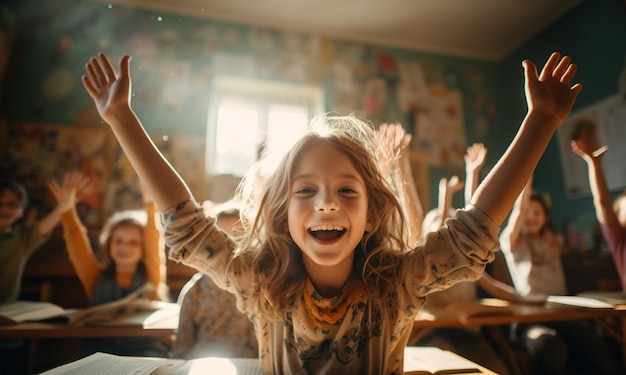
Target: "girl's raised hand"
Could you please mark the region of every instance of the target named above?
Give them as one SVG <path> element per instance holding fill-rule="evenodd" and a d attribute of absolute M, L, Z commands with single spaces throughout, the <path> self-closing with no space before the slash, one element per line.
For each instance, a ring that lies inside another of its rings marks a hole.
<path fill-rule="evenodd" d="M 596 149 L 587 143 L 582 140 L 571 140 L 570 142 L 573 152 L 578 155 L 585 160 L 591 160 L 595 158 L 598 158 L 604 155 L 608 150 L 608 146 L 605 145 Z"/>
<path fill-rule="evenodd" d="M 406 155 L 407 150 L 412 138 L 411 134 L 406 133 L 401 124 L 396 123 L 394 124 L 381 124 L 377 132 L 377 139 L 379 148 L 378 159 L 379 167 L 383 176 L 387 177 L 389 173 L 398 160 Z"/>
<path fill-rule="evenodd" d="M 460 180 L 458 176 L 454 175 L 449 180 L 445 178 L 440 179 L 439 187 L 440 195 L 442 191 L 446 199 L 451 200 L 456 193 L 464 188 L 464 182 Z"/>
<path fill-rule="evenodd" d="M 528 60 L 524 60 L 523 64 L 525 71 L 525 89 L 527 102 L 529 113 L 542 114 L 554 120 L 554 125 L 558 126 L 567 118 L 574 103 L 576 97 L 582 88 L 581 84 L 577 83 L 572 86 L 571 82 L 577 70 L 577 66 L 571 63 L 571 58 L 568 56 L 561 57 L 558 52 L 554 52 L 547 61 L 542 70 L 540 75 L 537 74 L 537 69 L 534 63 Z"/>
<path fill-rule="evenodd" d="M 70 210 L 85 196 L 94 190 L 95 187 L 92 181 L 80 172 L 76 171 L 65 173 L 61 186 L 58 184 L 56 180 L 52 180 L 47 183 L 49 189 L 55 197 L 57 201 L 57 205 L 62 212 Z"/>
<path fill-rule="evenodd" d="M 464 157 L 467 171 L 473 171 L 480 170 L 484 165 L 486 160 L 487 150 L 483 143 L 474 143 L 473 145 L 467 148 L 467 151 Z"/>
<path fill-rule="evenodd" d="M 100 53 L 97 57 L 92 57 L 86 65 L 86 75 L 82 75 L 82 81 L 85 88 L 94 101 L 98 111 L 103 120 L 108 123 L 117 110 L 130 109 L 130 103 L 131 83 L 129 69 L 130 56 L 126 55 L 121 59 L 119 69 L 119 75 L 114 69 L 110 61 L 104 53 Z"/>

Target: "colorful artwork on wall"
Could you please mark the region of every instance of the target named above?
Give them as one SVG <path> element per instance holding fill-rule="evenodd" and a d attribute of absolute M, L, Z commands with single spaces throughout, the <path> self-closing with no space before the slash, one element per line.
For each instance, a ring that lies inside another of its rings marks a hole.
<path fill-rule="evenodd" d="M 53 179 L 60 181 L 66 172 L 77 170 L 82 172 L 96 182 L 93 190 L 82 199 L 80 214 L 88 227 L 100 225 L 101 212 L 102 208 L 100 194 L 106 186 L 106 182 L 110 177 L 110 163 L 112 152 L 112 142 L 107 129 L 103 127 L 83 128 L 46 124 L 13 123 L 8 126 L 8 136 L 10 140 L 2 157 L 0 167 L 3 176 L 8 176 L 23 183 L 29 193 L 31 205 L 40 214 L 52 208 L 56 204 L 45 183 Z"/>
<path fill-rule="evenodd" d="M 136 175 L 106 126 L 85 128 L 46 124 L 15 123 L 8 126 L 8 137 L 11 141 L 1 158 L 0 169 L 1 176 L 9 176 L 23 183 L 31 196 L 31 204 L 40 214 L 52 208 L 56 203 L 45 184 L 52 179 L 60 180 L 66 172 L 77 170 L 82 172 L 93 180 L 95 188 L 79 205 L 79 214 L 87 227 L 98 231 L 105 218 L 117 210 L 140 208 L 142 203 Z M 179 172 L 199 200 L 201 196 L 204 180 L 204 140 L 197 137 L 182 135 L 159 135 L 153 137 L 158 147 Z"/>

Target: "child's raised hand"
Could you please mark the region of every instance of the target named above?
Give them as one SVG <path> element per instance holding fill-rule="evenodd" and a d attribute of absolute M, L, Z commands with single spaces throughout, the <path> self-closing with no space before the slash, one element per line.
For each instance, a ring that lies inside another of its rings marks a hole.
<path fill-rule="evenodd" d="M 487 150 L 483 143 L 474 143 L 473 145 L 467 148 L 467 151 L 464 157 L 467 171 L 472 172 L 481 169 L 484 165 L 486 160 Z"/>
<path fill-rule="evenodd" d="M 451 199 L 453 195 L 464 188 L 464 182 L 460 180 L 458 176 L 454 175 L 449 180 L 445 178 L 441 178 L 439 185 L 439 191 L 444 193 L 447 199 Z"/>
<path fill-rule="evenodd" d="M 95 187 L 91 181 L 83 174 L 77 171 L 65 173 L 61 186 L 58 184 L 56 180 L 52 180 L 47 183 L 49 189 L 55 197 L 57 201 L 57 205 L 62 212 L 68 211 L 72 208 L 86 195 L 92 191 Z"/>
<path fill-rule="evenodd" d="M 130 56 L 126 55 L 120 60 L 119 76 L 104 53 L 100 53 L 97 57 L 92 57 L 86 65 L 86 75 L 82 75 L 82 81 L 85 88 L 94 101 L 100 115 L 104 121 L 109 122 L 114 113 L 118 109 L 126 109 L 130 108 L 130 95 L 131 85 L 129 69 Z"/>
<path fill-rule="evenodd" d="M 566 56 L 561 58 L 559 52 L 554 52 L 547 61 L 539 76 L 535 64 L 528 60 L 524 60 L 523 64 L 525 71 L 525 90 L 529 113 L 542 114 L 553 119 L 555 126 L 559 126 L 568 116 L 574 103 L 576 97 L 582 88 L 582 86 L 579 82 L 572 86 L 571 83 L 577 69 L 576 65 L 571 63 L 570 57 Z"/>
<path fill-rule="evenodd" d="M 597 148 L 597 149 L 584 140 L 580 139 L 581 140 L 571 140 L 570 142 L 573 152 L 578 155 L 585 160 L 591 160 L 603 156 L 608 150 L 608 146 L 604 146 Z"/>
<path fill-rule="evenodd" d="M 405 156 L 412 137 L 411 134 L 406 133 L 401 124 L 397 123 L 393 124 L 380 124 L 377 134 L 378 146 L 379 146 L 378 159 L 379 167 L 383 176 L 388 176 L 393 166 L 400 158 Z"/>

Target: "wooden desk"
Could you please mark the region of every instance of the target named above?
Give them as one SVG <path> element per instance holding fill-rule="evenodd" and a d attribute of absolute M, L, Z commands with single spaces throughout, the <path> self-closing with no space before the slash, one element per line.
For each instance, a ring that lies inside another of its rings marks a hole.
<path fill-rule="evenodd" d="M 40 349 L 40 339 L 52 339 L 60 352 L 58 356 L 53 359 L 51 365 L 57 366 L 76 357 L 78 345 L 67 345 L 68 339 L 78 344 L 80 339 L 99 337 L 155 337 L 160 338 L 169 343 L 173 338 L 174 331 L 178 328 L 178 314 L 174 314 L 147 326 L 70 326 L 60 323 L 29 322 L 8 326 L 0 326 L 0 339 L 24 339 L 28 340 L 26 359 L 23 370 L 24 373 L 33 374 L 38 372 L 38 367 L 44 362 L 38 352 L 46 353 Z"/>
<path fill-rule="evenodd" d="M 577 320 L 592 319 L 600 325 L 620 344 L 622 351 L 622 361 L 626 362 L 626 305 L 621 305 L 611 309 L 585 308 L 564 306 L 554 307 L 548 307 L 540 305 L 533 305 L 517 304 L 497 299 L 487 298 L 476 301 L 468 302 L 437 311 L 421 311 L 416 318 L 409 344 L 415 344 L 430 328 L 441 327 L 463 327 L 508 325 L 512 323 L 533 323 L 555 321 Z M 492 309 L 502 308 L 503 312 L 499 315 L 495 310 L 490 313 L 480 314 L 481 307 L 494 308 Z"/>
<path fill-rule="evenodd" d="M 626 305 L 618 306 L 613 309 L 603 309 L 568 307 L 549 308 L 541 305 L 534 305 L 516 304 L 496 299 L 488 298 L 477 301 L 464 303 L 465 308 L 458 308 L 432 312 L 421 311 L 415 320 L 414 328 L 452 327 L 494 325 L 502 325 L 514 323 L 523 323 L 591 319 L 600 319 L 612 317 L 626 319 Z M 480 311 L 480 306 L 502 307 L 509 310 L 509 313 L 481 315 L 479 312 L 474 315 L 465 313 L 468 311 Z"/>
<path fill-rule="evenodd" d="M 126 327 L 113 326 L 109 327 L 95 327 L 90 326 L 78 327 L 71 327 L 63 324 L 51 323 L 29 322 L 11 326 L 0 326 L 0 339 L 45 339 L 72 338 L 114 337 L 165 337 L 173 334 L 179 323 L 147 327 L 126 326 Z"/>

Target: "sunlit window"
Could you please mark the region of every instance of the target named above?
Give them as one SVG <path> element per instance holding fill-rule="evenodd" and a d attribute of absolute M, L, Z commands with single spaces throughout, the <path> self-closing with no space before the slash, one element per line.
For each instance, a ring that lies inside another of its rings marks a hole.
<path fill-rule="evenodd" d="M 225 105 L 219 107 L 217 113 L 217 123 L 215 149 L 215 163 L 214 168 L 215 174 L 224 174 L 243 175 L 248 168 L 254 163 L 257 157 L 257 149 L 259 145 L 259 114 L 254 110 L 239 106 Z"/>
<path fill-rule="evenodd" d="M 321 89 L 308 86 L 293 85 L 227 78 L 216 79 L 214 86 L 207 133 L 207 171 L 209 175 L 219 175 L 228 174 L 236 176 L 243 176 L 258 158 L 261 154 L 272 163 L 278 163 L 284 154 L 307 129 L 310 119 L 321 111 Z"/>
<path fill-rule="evenodd" d="M 278 163 L 282 157 L 301 136 L 305 132 L 309 122 L 307 109 L 302 107 L 285 107 L 275 106 L 270 108 L 268 116 L 268 122 L 267 135 L 265 139 L 264 157 L 269 163 L 274 165 Z"/>

